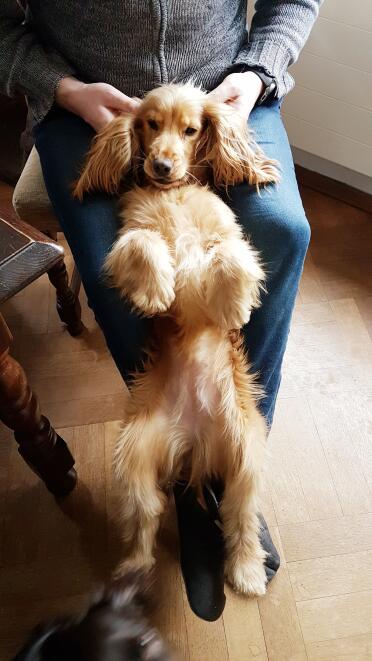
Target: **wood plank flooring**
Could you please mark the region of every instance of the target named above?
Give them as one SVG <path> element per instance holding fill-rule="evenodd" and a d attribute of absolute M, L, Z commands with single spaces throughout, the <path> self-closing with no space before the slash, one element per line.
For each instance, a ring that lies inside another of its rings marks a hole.
<path fill-rule="evenodd" d="M 270 457 L 266 472 L 262 507 L 284 561 L 265 598 L 250 601 L 227 590 L 227 605 L 222 619 L 211 625 L 195 618 L 188 606 L 177 561 L 177 538 L 172 507 L 164 523 L 158 553 L 157 584 L 158 606 L 153 618 L 178 653 L 178 658 L 190 661 L 372 661 L 372 215 L 304 187 L 302 196 L 312 228 L 312 242 L 301 283 L 285 360 L 282 385 L 274 425 L 269 441 Z M 62 329 L 54 307 L 54 294 L 44 276 L 5 305 L 2 310 L 14 334 L 14 354 L 21 360 L 47 414 L 71 446 L 77 461 L 79 481 L 75 492 L 59 507 L 18 456 L 10 432 L 0 428 L 0 661 L 8 661 L 31 626 L 43 618 L 78 608 L 93 585 L 107 578 L 120 553 L 119 531 L 115 519 L 117 489 L 111 476 L 111 453 L 126 393 L 83 295 L 84 336 L 73 339 Z M 9 204 L 11 189 L 0 185 L 0 206 Z"/>

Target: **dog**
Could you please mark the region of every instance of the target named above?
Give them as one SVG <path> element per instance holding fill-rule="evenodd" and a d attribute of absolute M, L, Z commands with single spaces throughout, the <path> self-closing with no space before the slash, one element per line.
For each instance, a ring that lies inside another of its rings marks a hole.
<path fill-rule="evenodd" d="M 157 631 L 149 625 L 147 617 L 146 582 L 139 573 L 128 573 L 125 577 L 98 592 L 93 598 L 86 611 L 75 617 L 65 617 L 36 627 L 24 648 L 14 657 L 13 661 L 172 661 L 173 657 Z"/>
<path fill-rule="evenodd" d="M 279 175 L 276 162 L 267 158 L 253 141 L 244 119 L 227 104 L 216 102 L 199 88 L 189 84 L 164 86 L 151 91 L 145 96 L 135 115 L 119 115 L 95 139 L 74 190 L 75 196 L 82 201 L 85 194 L 98 190 L 120 195 L 122 178 L 132 171 L 134 185 L 121 195 L 123 228 L 107 259 L 106 270 L 113 284 L 139 313 L 157 318 L 156 346 L 142 372 L 136 373 L 115 454 L 116 474 L 122 485 L 122 513 L 125 540 L 131 548 L 125 566 L 149 570 L 154 562 L 153 550 L 160 517 L 165 508 L 169 486 L 182 477 L 199 490 L 204 481 L 216 477 L 224 482 L 224 493 L 220 508 L 226 551 L 225 576 L 236 590 L 251 595 L 263 595 L 266 589 L 265 554 L 259 542 L 258 493 L 267 429 L 256 403 L 260 393 L 243 351 L 239 331 L 249 320 L 252 309 L 258 307 L 265 276 L 257 254 L 244 235 L 231 210 L 214 190 L 246 181 L 256 187 L 277 182 Z"/>

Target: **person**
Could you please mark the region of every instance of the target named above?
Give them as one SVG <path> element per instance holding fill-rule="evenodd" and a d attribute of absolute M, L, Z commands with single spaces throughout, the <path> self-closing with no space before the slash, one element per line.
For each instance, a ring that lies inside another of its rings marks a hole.
<path fill-rule="evenodd" d="M 25 93 L 35 121 L 35 139 L 49 196 L 78 266 L 87 295 L 116 364 L 128 384 L 130 372 L 140 364 L 150 331 L 149 321 L 134 314 L 114 289 L 108 288 L 102 276 L 102 263 L 115 239 L 119 224 L 116 199 L 102 194 L 91 195 L 82 203 L 71 198 L 70 189 L 94 134 L 122 111 L 134 112 L 142 94 L 161 83 L 194 81 L 221 101 L 231 104 L 248 119 L 257 141 L 268 156 L 280 162 L 281 182 L 258 193 L 247 184 L 231 187 L 227 199 L 261 256 L 267 272 L 266 290 L 260 306 L 244 329 L 244 337 L 253 371 L 258 373 L 266 395 L 259 405 L 270 427 L 272 422 L 291 317 L 310 234 L 297 186 L 290 148 L 280 114 L 282 98 L 292 89 L 294 82 L 287 68 L 295 62 L 317 16 L 321 0 L 257 0 L 249 32 L 246 25 L 246 0 L 176 2 L 172 0 L 81 2 L 77 0 L 29 0 L 25 16 L 15 0 L 2 0 L 0 11 L 0 71 L 1 89 L 10 95 Z M 180 537 L 181 563 L 191 608 L 201 617 L 212 621 L 220 615 L 224 606 L 223 579 L 223 550 L 217 520 L 221 486 L 206 485 L 206 510 L 199 504 L 193 492 L 182 487 L 175 490 Z M 265 564 L 269 580 L 279 567 L 279 558 L 263 520 L 260 540 L 269 554 Z"/>

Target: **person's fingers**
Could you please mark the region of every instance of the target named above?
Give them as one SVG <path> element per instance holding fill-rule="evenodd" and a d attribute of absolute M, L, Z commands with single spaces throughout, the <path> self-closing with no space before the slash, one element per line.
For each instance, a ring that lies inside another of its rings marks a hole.
<path fill-rule="evenodd" d="M 138 106 L 140 102 L 139 100 L 131 98 L 127 96 L 115 88 L 111 87 L 106 91 L 107 104 L 110 108 L 130 112 L 134 111 Z"/>
<path fill-rule="evenodd" d="M 136 110 L 139 105 L 139 102 L 127 97 L 123 99 L 113 98 L 109 101 L 108 106 L 119 111 L 132 112 Z"/>

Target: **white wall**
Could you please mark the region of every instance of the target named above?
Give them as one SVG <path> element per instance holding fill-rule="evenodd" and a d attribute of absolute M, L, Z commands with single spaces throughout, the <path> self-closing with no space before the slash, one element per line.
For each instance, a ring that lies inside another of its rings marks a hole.
<path fill-rule="evenodd" d="M 372 0 L 325 0 L 314 28 L 297 64 L 290 69 L 296 80 L 296 88 L 287 98 L 283 106 L 283 116 L 297 161 L 301 162 L 303 153 L 307 154 L 307 166 L 314 170 L 331 170 L 328 176 L 335 176 L 334 172 L 343 173 L 335 178 L 348 179 L 348 170 L 355 186 L 366 189 L 366 177 L 372 177 Z M 362 183 L 358 186 L 358 172 Z M 332 163 L 337 165 L 332 172 Z"/>

